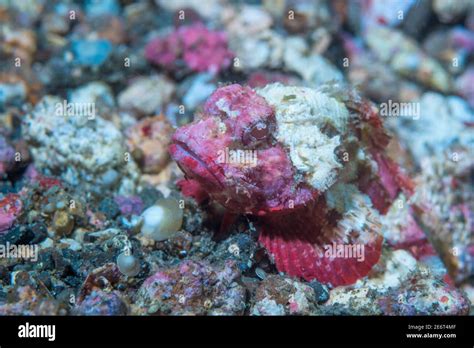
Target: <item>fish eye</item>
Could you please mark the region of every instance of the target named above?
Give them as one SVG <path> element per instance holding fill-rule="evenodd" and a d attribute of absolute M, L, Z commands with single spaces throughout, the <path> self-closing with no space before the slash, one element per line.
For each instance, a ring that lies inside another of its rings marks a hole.
<path fill-rule="evenodd" d="M 260 121 L 253 124 L 244 130 L 243 137 L 242 135 L 242 140 L 245 145 L 256 145 L 266 140 L 269 134 L 273 132 L 274 127 L 270 124 Z"/>

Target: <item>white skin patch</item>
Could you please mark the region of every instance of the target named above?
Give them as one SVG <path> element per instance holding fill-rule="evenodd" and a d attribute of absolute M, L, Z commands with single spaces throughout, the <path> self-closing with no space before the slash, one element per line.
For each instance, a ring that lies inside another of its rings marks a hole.
<path fill-rule="evenodd" d="M 286 86 L 277 83 L 268 85 L 264 88 L 257 91 L 269 104 L 275 108 L 275 115 L 278 127 L 277 137 L 289 150 L 290 157 L 293 164 L 300 172 L 304 173 L 309 184 L 320 191 L 324 191 L 336 181 L 337 170 L 343 166 L 339 161 L 335 152 L 337 147 L 341 144 L 340 135 L 327 136 L 322 130 L 326 128 L 330 128 L 341 134 L 345 134 L 349 113 L 344 105 L 320 92 L 310 88 Z"/>
<path fill-rule="evenodd" d="M 229 105 L 227 105 L 226 100 L 223 98 L 222 98 L 218 100 L 215 105 L 219 108 L 218 109 L 226 113 L 229 117 L 234 118 L 238 116 L 239 114 L 239 112 L 230 110 Z"/>

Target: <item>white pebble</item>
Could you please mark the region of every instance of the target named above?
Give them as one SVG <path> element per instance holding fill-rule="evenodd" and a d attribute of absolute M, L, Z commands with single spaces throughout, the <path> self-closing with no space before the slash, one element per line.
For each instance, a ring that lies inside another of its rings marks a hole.
<path fill-rule="evenodd" d="M 143 223 L 141 229 L 143 235 L 156 241 L 162 241 L 168 239 L 178 232 L 181 228 L 183 220 L 183 209 L 180 208 L 177 200 L 168 198 L 158 200 L 158 201 L 152 206 L 145 210 L 142 214 Z"/>
<path fill-rule="evenodd" d="M 140 271 L 140 263 L 138 259 L 132 255 L 129 254 L 124 252 L 120 254 L 117 258 L 117 265 L 121 273 L 122 273 L 127 276 L 132 277 L 136 276 Z"/>

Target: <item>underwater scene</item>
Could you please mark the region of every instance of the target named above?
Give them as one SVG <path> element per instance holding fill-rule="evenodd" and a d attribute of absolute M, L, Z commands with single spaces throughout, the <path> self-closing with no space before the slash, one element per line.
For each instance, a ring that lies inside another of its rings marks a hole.
<path fill-rule="evenodd" d="M 473 0 L 273 0 L 251 1 L 209 0 L 0 0 L 0 316 L 289 316 L 467 316 L 474 313 L 474 15 Z"/>

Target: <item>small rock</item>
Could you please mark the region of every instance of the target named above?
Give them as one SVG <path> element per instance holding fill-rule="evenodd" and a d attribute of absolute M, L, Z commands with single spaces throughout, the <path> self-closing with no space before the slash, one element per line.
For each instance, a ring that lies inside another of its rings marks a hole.
<path fill-rule="evenodd" d="M 120 229 L 110 228 L 105 230 L 89 233 L 87 233 L 84 238 L 85 238 L 85 241 L 90 242 L 104 241 L 110 239 L 119 234 L 120 234 Z"/>
<path fill-rule="evenodd" d="M 81 301 L 76 306 L 72 312 L 76 315 L 94 315 L 92 316 L 101 315 L 111 316 L 118 315 L 126 315 L 128 311 L 127 305 L 118 293 L 119 292 L 106 292 L 102 290 L 94 290 L 89 294 Z"/>
<path fill-rule="evenodd" d="M 166 120 L 163 115 L 153 117 L 144 119 L 129 129 L 127 138 L 129 150 L 132 154 L 144 173 L 157 174 L 165 167 L 169 160 L 168 147 L 171 141 L 171 136 L 173 132 L 171 124 Z"/>
<path fill-rule="evenodd" d="M 88 16 L 95 16 L 112 15 L 117 16 L 120 12 L 120 3 L 116 0 L 85 0 L 85 11 Z"/>
<path fill-rule="evenodd" d="M 112 169 L 108 169 L 101 177 L 100 180 L 104 187 L 110 188 L 114 186 L 117 182 L 120 179 L 119 174 L 116 170 Z"/>
<path fill-rule="evenodd" d="M 0 315 L 4 316 L 9 315 L 28 315 L 26 316 L 40 315 L 44 316 L 57 315 L 60 313 L 60 307 L 58 302 L 51 297 L 43 296 L 30 285 L 18 286 L 13 289 L 11 297 L 13 301 L 9 302 L 0 303 Z"/>
<path fill-rule="evenodd" d="M 171 313 L 175 315 L 191 314 L 198 315 L 235 315 L 242 314 L 245 307 L 245 289 L 235 282 L 241 274 L 233 262 L 227 262 L 223 268 L 216 268 L 205 262 L 186 260 L 179 264 L 159 271 L 147 279 L 138 291 L 135 310 L 137 314 L 146 312 L 152 306 L 159 305 L 158 313 L 162 314 Z"/>
<path fill-rule="evenodd" d="M 69 214 L 65 211 L 59 211 L 59 210 L 55 212 L 53 219 L 53 223 L 52 227 L 56 234 L 63 236 L 67 236 L 68 235 L 72 232 L 74 225 L 74 220 L 70 214 Z"/>
<path fill-rule="evenodd" d="M 217 262 L 218 258 L 227 259 L 232 259 L 236 261 L 239 267 L 242 272 L 249 270 L 253 264 L 253 260 L 257 245 L 256 241 L 252 239 L 250 235 L 246 233 L 239 233 L 237 234 L 233 234 L 228 238 L 218 244 L 216 249 L 211 258 Z"/>
<path fill-rule="evenodd" d="M 180 91 L 183 95 L 183 98 L 182 98 L 184 105 L 187 109 L 194 110 L 209 97 L 212 93 L 217 87 L 213 80 L 213 74 L 204 73 L 188 78 L 190 79 L 182 83 L 180 87 Z"/>
<path fill-rule="evenodd" d="M 34 237 L 34 234 L 29 229 L 24 226 L 16 226 L 12 228 L 6 233 L 6 234 L 0 237 L 0 241 L 3 245 L 4 244 L 8 243 L 16 245 L 23 245 L 30 244 Z"/>
<path fill-rule="evenodd" d="M 154 75 L 150 77 L 140 77 L 135 80 L 124 90 L 118 95 L 118 103 L 120 107 L 126 110 L 135 110 L 142 114 L 149 115 L 159 112 L 165 104 L 169 102 L 174 90 L 174 86 L 172 82 L 165 77 L 160 75 Z"/>
<path fill-rule="evenodd" d="M 11 83 L 7 83 L 0 81 L 0 111 L 4 109 L 9 106 L 18 106 L 22 104 L 25 100 L 27 95 L 27 90 L 25 84 L 21 81 Z"/>
<path fill-rule="evenodd" d="M 40 248 L 41 249 L 45 249 L 52 248 L 54 246 L 54 242 L 53 239 L 49 238 L 46 238 L 44 241 L 39 244 Z"/>
<path fill-rule="evenodd" d="M 68 238 L 64 238 L 59 241 L 59 242 L 63 244 L 67 245 L 67 248 L 74 251 L 79 251 L 82 249 L 82 245 L 80 243 L 73 239 Z"/>
<path fill-rule="evenodd" d="M 107 59 L 112 51 L 113 45 L 107 40 L 94 40 L 74 39 L 71 43 L 71 48 L 74 58 L 74 62 L 79 65 L 84 66 L 99 66 L 103 64 Z"/>
<path fill-rule="evenodd" d="M 318 304 L 320 304 L 326 302 L 329 298 L 329 290 L 325 286 L 318 282 L 318 281 L 315 280 L 307 284 L 313 288 L 316 300 Z"/>
<path fill-rule="evenodd" d="M 7 195 L 2 199 L 0 201 L 0 234 L 8 230 L 13 224 L 17 217 L 20 213 L 22 209 L 22 203 L 19 196 L 12 193 Z"/>
<path fill-rule="evenodd" d="M 113 92 L 110 87 L 106 84 L 102 82 L 91 82 L 72 91 L 68 94 L 70 103 L 83 104 L 93 104 L 95 109 L 97 113 L 102 115 L 108 112 L 114 108 L 116 103 L 114 97 Z"/>
<path fill-rule="evenodd" d="M 266 277 L 266 272 L 262 269 L 257 267 L 255 270 L 255 273 L 258 278 L 262 280 L 264 280 Z"/>
<path fill-rule="evenodd" d="M 176 70 L 179 66 L 179 62 L 184 62 L 189 70 L 197 72 L 209 72 L 214 74 L 229 67 L 233 54 L 228 48 L 226 35 L 224 32 L 212 31 L 208 29 L 201 23 L 197 23 L 189 26 L 182 26 L 164 38 L 160 37 L 153 39 L 145 48 L 145 57 L 152 63 L 162 67 L 168 70 Z"/>
<path fill-rule="evenodd" d="M 278 275 L 269 275 L 266 279 L 262 281 L 256 291 L 254 301 L 255 301 L 250 310 L 251 315 L 310 315 L 316 313 L 317 304 L 314 294 L 313 288 L 308 285 L 301 282 Z"/>
<path fill-rule="evenodd" d="M 137 275 L 140 271 L 141 270 L 140 266 L 140 262 L 139 259 L 132 255 L 126 252 L 122 252 L 117 258 L 117 266 L 121 273 L 129 277 L 133 277 Z"/>
<path fill-rule="evenodd" d="M 116 196 L 114 199 L 119 208 L 121 214 L 126 216 L 139 215 L 142 213 L 143 209 L 143 203 L 140 197 L 134 196 Z"/>
<path fill-rule="evenodd" d="M 180 206 L 177 200 L 170 198 L 163 198 L 156 202 L 155 204 L 144 211 L 141 216 L 143 220 L 141 231 L 142 235 L 156 241 L 163 241 L 172 237 L 181 229 L 183 220 L 183 210 Z"/>
<path fill-rule="evenodd" d="M 163 198 L 163 193 L 158 190 L 154 187 L 149 185 L 146 185 L 139 193 L 139 198 L 140 196 L 142 203 L 143 201 L 143 206 L 145 209 L 151 206 L 158 200 L 162 198 Z"/>
<path fill-rule="evenodd" d="M 102 200 L 99 204 L 98 209 L 100 212 L 104 213 L 107 218 L 111 220 L 112 220 L 120 214 L 120 210 L 118 205 L 115 200 L 109 197 L 107 197 Z"/>

